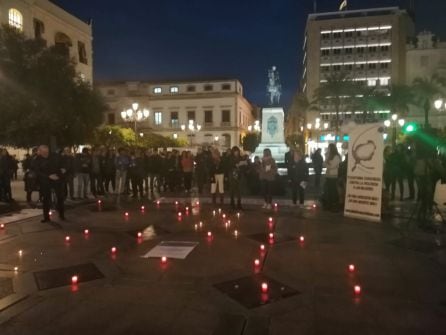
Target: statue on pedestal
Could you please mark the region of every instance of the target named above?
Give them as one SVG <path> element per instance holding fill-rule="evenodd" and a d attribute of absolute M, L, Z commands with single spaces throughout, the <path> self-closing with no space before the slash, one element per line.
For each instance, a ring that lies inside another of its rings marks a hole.
<path fill-rule="evenodd" d="M 276 66 L 272 66 L 272 68 L 268 70 L 268 77 L 267 94 L 269 97 L 269 104 L 271 105 L 275 105 L 273 104 L 279 105 L 281 93 L 282 93 L 282 90 L 280 82 L 279 73 L 277 70 Z"/>

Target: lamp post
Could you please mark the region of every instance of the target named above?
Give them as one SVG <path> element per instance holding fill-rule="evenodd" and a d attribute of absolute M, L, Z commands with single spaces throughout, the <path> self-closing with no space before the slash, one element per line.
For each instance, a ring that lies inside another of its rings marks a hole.
<path fill-rule="evenodd" d="M 405 120 L 403 119 L 399 119 L 397 114 L 393 114 L 392 116 L 391 114 L 391 119 L 389 120 L 384 121 L 384 125 L 388 128 L 390 128 L 392 125 L 392 147 L 394 148 L 396 144 L 397 132 L 397 125 L 400 125 L 398 126 L 403 127 L 405 123 Z"/>
<path fill-rule="evenodd" d="M 191 147 L 192 145 L 192 135 L 193 135 L 201 130 L 202 126 L 194 121 L 195 120 L 189 120 L 188 125 L 181 125 L 181 130 L 187 133 L 187 135 L 189 138 L 189 143 Z"/>
<path fill-rule="evenodd" d="M 445 111 L 446 111 L 446 100 L 443 100 L 441 97 L 434 102 L 434 106 L 436 110 L 440 112 Z"/>
<path fill-rule="evenodd" d="M 135 135 L 135 139 L 139 138 L 138 137 L 137 128 L 137 123 L 140 122 L 144 121 L 149 118 L 150 113 L 148 109 L 144 108 L 140 108 L 139 104 L 135 102 L 133 102 L 130 109 L 124 110 L 121 113 L 121 118 L 126 122 L 133 122 L 134 128 L 133 128 Z"/>

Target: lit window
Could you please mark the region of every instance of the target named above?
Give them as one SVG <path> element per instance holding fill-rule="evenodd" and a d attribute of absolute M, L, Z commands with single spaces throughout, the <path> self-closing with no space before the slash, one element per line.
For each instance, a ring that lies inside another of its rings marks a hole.
<path fill-rule="evenodd" d="M 162 112 L 155 112 L 154 115 L 155 120 L 153 121 L 155 121 L 155 125 L 161 125 L 162 123 Z"/>
<path fill-rule="evenodd" d="M 21 31 L 23 30 L 23 17 L 21 13 L 16 9 L 13 8 L 9 10 L 9 25 L 18 29 Z"/>
<path fill-rule="evenodd" d="M 173 86 L 171 87 L 170 88 L 170 93 L 177 93 L 179 92 L 179 88 L 177 86 Z"/>
<path fill-rule="evenodd" d="M 380 81 L 380 85 L 383 86 L 388 86 L 389 84 L 389 78 L 380 78 L 379 81 Z"/>
<path fill-rule="evenodd" d="M 376 80 L 370 79 L 368 81 L 368 85 L 369 87 L 374 86 L 376 86 Z"/>
<path fill-rule="evenodd" d="M 162 91 L 161 87 L 156 87 L 153 89 L 153 93 L 157 94 L 161 94 L 162 92 Z"/>

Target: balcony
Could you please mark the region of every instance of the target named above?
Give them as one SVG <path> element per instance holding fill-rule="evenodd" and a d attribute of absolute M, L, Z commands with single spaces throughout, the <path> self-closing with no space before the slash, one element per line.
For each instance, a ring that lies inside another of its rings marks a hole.
<path fill-rule="evenodd" d="M 231 122 L 221 122 L 221 127 L 231 127 Z"/>
<path fill-rule="evenodd" d="M 210 128 L 214 127 L 214 123 L 212 122 L 204 122 L 204 128 Z"/>

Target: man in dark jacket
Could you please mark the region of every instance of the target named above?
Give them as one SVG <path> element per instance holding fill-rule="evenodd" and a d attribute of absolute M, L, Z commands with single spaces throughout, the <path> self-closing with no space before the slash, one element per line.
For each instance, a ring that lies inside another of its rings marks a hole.
<path fill-rule="evenodd" d="M 321 154 L 321 150 L 319 147 L 311 156 L 311 158 L 315 175 L 315 186 L 317 189 L 320 185 L 320 181 L 322 172 L 323 164 L 323 158 Z"/>
<path fill-rule="evenodd" d="M 62 188 L 62 181 L 66 172 L 66 171 L 60 164 L 60 158 L 56 155 L 50 155 L 48 146 L 44 145 L 41 145 L 38 150 L 38 156 L 35 161 L 35 169 L 40 187 L 43 204 L 43 219 L 41 222 L 50 222 L 51 195 L 51 191 L 54 190 L 57 200 L 57 209 L 61 220 L 65 220 L 64 211 L 64 200 Z"/>
<path fill-rule="evenodd" d="M 297 196 L 299 193 L 299 204 L 302 206 L 304 203 L 304 192 L 307 185 L 308 179 L 308 167 L 303 156 L 301 152 L 295 150 L 291 159 L 289 166 L 289 178 L 291 182 L 292 194 L 292 200 L 294 205 L 298 204 L 297 203 Z"/>
<path fill-rule="evenodd" d="M 65 199 L 69 196 L 72 201 L 74 198 L 74 157 L 69 147 L 65 147 L 60 158 L 61 160 L 61 167 L 66 171 L 64 175 L 63 185 L 64 197 Z"/>

